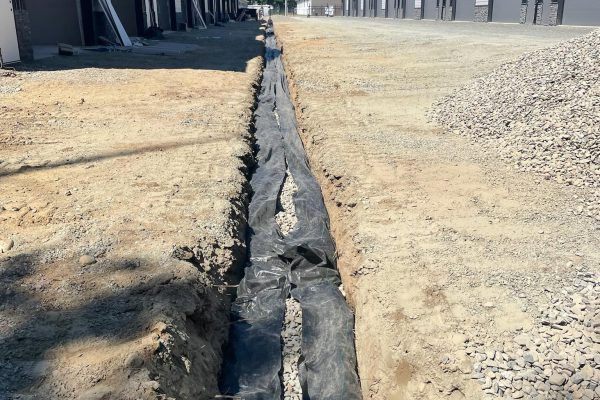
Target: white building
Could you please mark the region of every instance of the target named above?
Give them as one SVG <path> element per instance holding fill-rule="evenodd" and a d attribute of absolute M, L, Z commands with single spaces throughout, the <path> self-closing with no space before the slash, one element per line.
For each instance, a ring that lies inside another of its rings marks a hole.
<path fill-rule="evenodd" d="M 297 2 L 297 6 L 296 11 L 297 15 L 303 15 L 305 16 L 310 14 L 310 10 L 312 1 L 310 0 L 300 0 L 298 1 Z"/>
<path fill-rule="evenodd" d="M 343 15 L 344 7 L 348 7 L 349 0 L 298 0 L 296 10 L 297 15 L 326 16 Z"/>

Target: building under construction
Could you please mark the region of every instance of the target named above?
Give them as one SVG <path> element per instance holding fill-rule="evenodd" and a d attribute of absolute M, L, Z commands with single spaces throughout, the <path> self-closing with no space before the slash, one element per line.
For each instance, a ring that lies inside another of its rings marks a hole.
<path fill-rule="evenodd" d="M 0 5 L 0 48 L 5 63 L 33 58 L 33 49 L 37 46 L 55 45 L 61 43 L 76 46 L 90 46 L 105 44 L 128 45 L 126 36 L 143 36 L 150 27 L 166 31 L 184 30 L 208 23 L 215 23 L 233 18 L 237 14 L 238 0 L 7 0 Z"/>

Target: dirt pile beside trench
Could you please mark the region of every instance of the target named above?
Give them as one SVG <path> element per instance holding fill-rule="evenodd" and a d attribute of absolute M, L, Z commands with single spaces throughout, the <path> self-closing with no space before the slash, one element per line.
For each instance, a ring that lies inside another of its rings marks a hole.
<path fill-rule="evenodd" d="M 600 219 L 600 29 L 589 34 L 564 42 L 558 45 L 526 54 L 440 100 L 433 106 L 432 117 L 455 133 L 468 136 L 486 145 L 488 149 L 511 163 L 520 171 L 532 171 L 541 175 L 546 179 L 584 189 L 585 193 L 572 208 L 572 212 Z"/>
<path fill-rule="evenodd" d="M 167 40 L 203 44 L 199 49 L 187 54 L 159 56 L 114 53 L 50 59 L 23 67 L 13 76 L 0 77 L 0 399 L 42 400 L 69 399 L 212 399 L 218 392 L 217 381 L 228 330 L 229 298 L 222 288 L 233 281 L 232 275 L 244 260 L 248 170 L 252 157 L 250 130 L 255 91 L 261 78 L 263 39 L 257 23 L 239 23 L 218 30 L 227 34 L 214 40 L 204 32 L 172 33 Z"/>

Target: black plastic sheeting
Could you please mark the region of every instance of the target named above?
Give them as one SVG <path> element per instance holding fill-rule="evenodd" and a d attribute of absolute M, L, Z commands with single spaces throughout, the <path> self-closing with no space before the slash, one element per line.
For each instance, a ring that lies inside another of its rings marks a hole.
<path fill-rule="evenodd" d="M 273 32 L 269 27 L 266 42 L 266 64 L 255 116 L 257 155 L 257 168 L 250 181 L 254 193 L 249 208 L 249 260 L 233 306 L 229 346 L 226 352 L 221 380 L 221 393 L 247 400 L 279 400 L 282 396 L 282 383 L 279 376 L 282 366 L 282 348 L 281 333 L 284 321 L 285 299 L 290 296 L 299 301 L 302 309 L 302 336 L 299 375 L 304 400 L 361 400 L 354 342 L 354 317 L 338 287 L 341 282 L 336 268 L 335 245 L 329 231 L 329 220 L 319 186 L 310 170 L 301 140 L 297 133 L 294 109 L 290 99 L 287 81 Z M 298 188 L 293 198 L 298 220 L 296 227 L 284 238 L 275 220 L 278 198 L 288 167 Z"/>

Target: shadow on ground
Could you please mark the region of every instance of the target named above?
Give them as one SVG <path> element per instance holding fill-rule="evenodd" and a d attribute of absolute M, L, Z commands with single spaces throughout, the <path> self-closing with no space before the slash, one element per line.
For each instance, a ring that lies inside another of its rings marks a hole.
<path fill-rule="evenodd" d="M 94 52 L 88 50 L 73 56 L 56 56 L 31 62 L 27 62 L 16 65 L 17 71 L 50 71 L 89 68 L 118 69 L 198 69 L 246 72 L 247 62 L 256 57 L 262 44 L 255 36 L 261 34 L 260 23 L 253 21 L 247 21 L 238 23 L 229 23 L 223 27 L 210 27 L 205 30 L 195 30 L 188 32 L 172 32 L 164 40 L 158 41 L 162 48 L 168 43 L 196 45 L 200 47 L 187 53 L 157 55 L 139 54 L 128 51 Z M 143 49 L 148 50 L 152 46 L 148 46 Z"/>
<path fill-rule="evenodd" d="M 22 394 L 33 393 L 35 399 L 46 399 L 39 388 L 53 379 L 54 360 L 53 351 L 68 348 L 84 357 L 81 362 L 90 362 L 93 371 L 94 358 L 88 354 L 102 352 L 104 343 L 111 343 L 111 368 L 125 371 L 130 365 L 119 365 L 119 354 L 115 353 L 114 345 L 136 346 L 142 337 L 147 336 L 155 323 L 164 320 L 165 315 L 175 316 L 180 315 L 184 324 L 192 324 L 202 337 L 208 337 L 211 333 L 207 329 L 215 325 L 214 307 L 221 307 L 219 296 L 201 282 L 195 274 L 179 274 L 170 267 L 158 272 L 149 266 L 150 261 L 142 259 L 127 259 L 109 260 L 81 269 L 80 275 L 66 276 L 59 282 L 55 279 L 34 282 L 29 278 L 37 273 L 41 264 L 39 254 L 21 254 L 0 262 L 0 302 L 2 311 L 9 315 L 17 315 L 10 310 L 28 311 L 27 319 L 4 321 L 0 322 L 0 399 L 10 399 L 18 393 Z M 159 364 L 141 361 L 134 366 L 136 370 L 144 370 L 146 381 L 162 373 Z M 91 388 L 110 376 L 111 370 L 104 370 L 99 377 L 84 377 L 85 371 L 75 371 L 79 386 L 85 386 L 86 378 L 91 380 Z M 70 305 L 60 304 L 59 293 L 64 291 L 81 292 L 80 302 Z M 111 278 L 115 273 L 130 274 L 130 284 L 122 285 L 112 283 Z M 104 296 L 88 298 L 85 294 L 90 287 L 103 287 Z M 152 346 L 151 357 L 164 357 L 164 348 Z M 181 362 L 170 369 L 185 368 Z M 64 371 L 64 359 L 58 372 Z M 60 381 L 70 378 L 60 375 Z M 78 354 L 70 354 L 71 359 L 76 358 Z M 193 354 L 188 356 L 195 362 Z"/>
<path fill-rule="evenodd" d="M 194 367 L 189 374 L 181 352 L 172 358 L 155 337 L 147 357 L 155 362 L 134 361 L 135 369 L 145 371 L 142 383 L 160 381 L 161 389 L 170 397 L 206 399 L 217 387 L 217 377 L 220 367 L 220 347 L 227 334 L 228 299 L 208 284 L 208 277 L 187 263 L 175 260 L 163 252 L 153 259 L 148 255 L 157 249 L 143 249 L 138 258 L 121 258 L 111 254 L 99 257 L 98 263 L 82 268 L 75 259 L 63 258 L 49 262 L 47 253 L 60 254 L 63 249 L 44 244 L 52 239 L 46 235 L 39 241 L 33 236 L 25 238 L 30 250 L 19 253 L 18 247 L 0 256 L 0 386 L 0 399 L 12 399 L 15 394 L 23 394 L 35 399 L 73 398 L 96 385 L 101 386 L 111 375 L 117 378 L 106 385 L 121 391 L 118 379 L 129 380 L 127 373 L 114 373 L 119 369 L 127 371 L 130 365 L 125 363 L 128 352 L 119 352 L 119 347 L 141 346 L 140 340 L 149 336 L 157 321 L 169 324 L 168 331 L 176 342 L 185 336 L 187 343 L 178 347 Z M 246 72 L 248 62 L 261 55 L 260 26 L 257 22 L 244 22 L 201 31 L 176 33 L 168 39 L 175 42 L 197 44 L 199 48 L 189 53 L 174 55 L 146 55 L 126 53 L 102 53 L 55 57 L 16 66 L 19 71 L 55 71 L 91 68 L 151 70 L 155 69 L 206 70 Z M 213 139 L 180 140 L 176 137 L 161 143 L 145 143 L 126 150 L 114 150 L 38 164 L 30 161 L 14 170 L 0 172 L 0 179 L 34 170 L 51 170 L 63 166 L 124 157 L 134 158 L 142 154 L 212 142 Z M 57 217 L 56 224 L 60 230 L 78 229 L 70 240 L 81 241 L 86 229 L 105 226 L 94 221 L 85 225 Z M 114 395 L 102 398 L 140 398 L 137 392 L 131 392 L 129 397 Z M 112 224 L 122 223 L 111 216 L 109 210 L 103 210 Z M 0 200 L 5 206 L 11 199 L 7 192 Z M 131 212 L 136 213 L 140 205 L 132 201 Z M 92 359 L 100 353 L 105 359 Z M 40 192 L 44 200 L 50 193 Z M 11 233 L 7 227 L 0 235 Z M 134 225 L 127 230 L 143 229 Z M 131 173 L 121 170 L 114 173 Z"/>
<path fill-rule="evenodd" d="M 138 146 L 132 149 L 115 151 L 109 151 L 89 156 L 81 156 L 73 158 L 50 161 L 45 162 L 41 164 L 21 164 L 18 168 L 11 170 L 6 170 L 0 169 L 0 179 L 9 176 L 14 176 L 26 173 L 32 171 L 49 170 L 66 166 L 72 166 L 90 163 L 122 157 L 141 155 L 146 153 L 157 152 L 189 146 L 218 142 L 222 139 L 216 138 L 200 140 L 196 139 L 192 140 L 187 140 L 171 141 Z"/>

